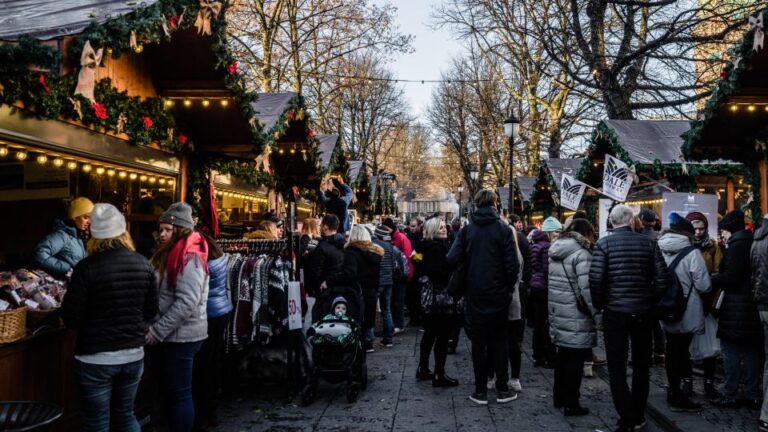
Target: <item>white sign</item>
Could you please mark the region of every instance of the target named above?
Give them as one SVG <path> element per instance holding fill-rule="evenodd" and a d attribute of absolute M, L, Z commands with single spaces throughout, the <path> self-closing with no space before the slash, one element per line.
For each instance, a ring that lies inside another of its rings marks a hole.
<path fill-rule="evenodd" d="M 599 201 L 598 213 L 599 233 L 599 239 L 609 234 L 608 225 L 608 219 L 611 209 L 616 205 L 615 201 L 611 199 L 601 198 Z M 641 209 L 639 205 L 629 205 L 630 209 L 632 209 L 633 213 L 637 214 Z"/>
<path fill-rule="evenodd" d="M 289 330 L 303 329 L 303 315 L 301 305 L 301 282 L 288 282 L 288 322 Z"/>
<path fill-rule="evenodd" d="M 567 174 L 563 174 L 560 189 L 560 205 L 574 211 L 578 210 L 580 202 L 585 191 L 586 185 Z"/>
<path fill-rule="evenodd" d="M 716 239 L 718 234 L 717 221 L 718 200 L 716 196 L 708 194 L 665 192 L 662 196 L 663 199 L 661 220 L 663 229 L 669 228 L 669 219 L 668 215 L 673 211 L 683 217 L 690 213 L 695 212 L 701 213 L 707 218 L 708 224 L 708 233 L 710 238 Z"/>
<path fill-rule="evenodd" d="M 604 166 L 603 181 L 603 194 L 611 198 L 616 201 L 624 202 L 629 191 L 632 185 L 632 181 L 633 177 L 628 166 L 620 160 L 610 155 L 606 154 L 606 158 Z"/>

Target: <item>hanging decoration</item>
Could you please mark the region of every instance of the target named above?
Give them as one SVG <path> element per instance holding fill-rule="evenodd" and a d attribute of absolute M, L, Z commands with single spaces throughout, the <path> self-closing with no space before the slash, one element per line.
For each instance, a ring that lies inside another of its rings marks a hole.
<path fill-rule="evenodd" d="M 41 85 L 41 86 L 46 94 L 50 94 L 50 89 L 47 85 L 46 83 L 46 79 L 45 74 L 41 73 L 39 75 L 39 81 Z"/>
<path fill-rule="evenodd" d="M 137 39 L 137 35 L 135 30 L 131 30 L 129 37 L 129 47 L 133 50 L 135 51 L 138 47 Z"/>
<path fill-rule="evenodd" d="M 749 23 L 752 30 L 754 30 L 753 45 L 752 49 L 755 51 L 758 51 L 763 48 L 765 33 L 764 35 L 763 13 L 761 12 L 754 17 L 749 16 Z"/>
<path fill-rule="evenodd" d="M 194 25 L 198 29 L 198 34 L 205 35 L 211 35 L 211 19 L 217 17 L 221 11 L 222 7 L 221 3 L 217 1 L 205 0 L 200 0 L 200 9 L 196 18 Z"/>
<path fill-rule="evenodd" d="M 103 121 L 107 119 L 108 117 L 108 113 L 106 107 L 102 104 L 97 102 L 93 102 L 92 104 L 92 108 L 94 112 L 95 117 Z"/>
<path fill-rule="evenodd" d="M 170 38 L 171 36 L 170 30 L 169 27 L 169 21 L 164 14 L 162 17 L 161 23 L 163 31 L 166 37 Z"/>
<path fill-rule="evenodd" d="M 77 86 L 74 93 L 76 95 L 81 95 L 93 103 L 96 101 L 94 95 L 95 77 L 96 69 L 101 62 L 103 54 L 103 47 L 96 50 L 93 49 L 89 40 L 85 44 L 81 56 L 80 64 L 81 68 L 79 72 Z"/>
<path fill-rule="evenodd" d="M 260 155 L 255 158 L 256 169 L 270 174 L 272 173 L 270 168 L 269 155 L 271 151 L 268 146 Z"/>
<path fill-rule="evenodd" d="M 124 113 L 120 113 L 116 124 L 116 131 L 118 134 L 122 134 L 125 130 L 126 125 L 127 121 L 127 118 Z"/>
<path fill-rule="evenodd" d="M 81 103 L 78 99 L 70 97 L 68 99 L 72 105 L 73 109 L 75 112 L 77 116 L 76 120 L 81 120 L 83 116 L 82 114 Z"/>

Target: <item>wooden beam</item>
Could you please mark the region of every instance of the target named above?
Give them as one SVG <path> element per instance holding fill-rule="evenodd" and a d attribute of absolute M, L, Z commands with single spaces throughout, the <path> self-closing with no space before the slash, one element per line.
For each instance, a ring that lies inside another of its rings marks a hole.
<path fill-rule="evenodd" d="M 735 194 L 734 187 L 734 181 L 732 178 L 728 178 L 726 182 L 726 207 L 728 212 L 735 210 L 735 205 L 734 198 Z"/>
<path fill-rule="evenodd" d="M 224 145 L 210 144 L 204 144 L 200 146 L 200 150 L 205 152 L 226 153 L 254 153 L 254 146 L 251 144 L 228 144 Z"/>
<path fill-rule="evenodd" d="M 187 197 L 188 192 L 187 187 L 188 174 L 189 160 L 187 155 L 183 155 L 181 158 L 180 168 L 179 189 L 179 201 L 185 202 Z"/>
<path fill-rule="evenodd" d="M 760 207 L 762 215 L 768 214 L 768 170 L 765 159 L 761 159 L 758 163 L 760 186 L 759 185 L 760 201 Z"/>

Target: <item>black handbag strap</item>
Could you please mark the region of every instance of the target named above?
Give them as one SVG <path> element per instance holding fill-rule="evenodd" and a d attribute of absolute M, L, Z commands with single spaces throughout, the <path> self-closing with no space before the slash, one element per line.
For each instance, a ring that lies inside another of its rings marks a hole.
<path fill-rule="evenodd" d="M 577 292 L 572 283 L 569 276 L 565 266 L 564 261 L 560 261 L 562 267 L 566 278 L 577 303 L 580 302 L 583 297 L 581 297 L 581 292 Z M 587 314 L 589 318 L 593 318 L 593 314 L 589 308 L 589 305 L 584 304 L 587 308 L 588 313 Z M 574 274 L 576 273 L 574 270 Z"/>

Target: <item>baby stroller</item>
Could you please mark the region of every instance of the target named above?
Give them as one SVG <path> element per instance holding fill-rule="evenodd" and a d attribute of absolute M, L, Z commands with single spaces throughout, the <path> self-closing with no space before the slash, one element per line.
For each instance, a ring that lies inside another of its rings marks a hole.
<path fill-rule="evenodd" d="M 363 316 L 363 302 L 359 289 L 348 287 L 337 287 L 329 289 L 318 297 L 312 311 L 313 325 L 306 334 L 312 347 L 313 365 L 308 377 L 309 381 L 300 395 L 303 405 L 309 405 L 315 398 L 320 377 L 332 384 L 347 382 L 346 398 L 351 403 L 357 399 L 361 390 L 366 390 L 368 381 L 366 355 L 363 345 L 363 331 L 361 325 Z M 347 314 L 343 316 L 333 316 L 334 300 L 343 297 L 347 305 Z"/>

